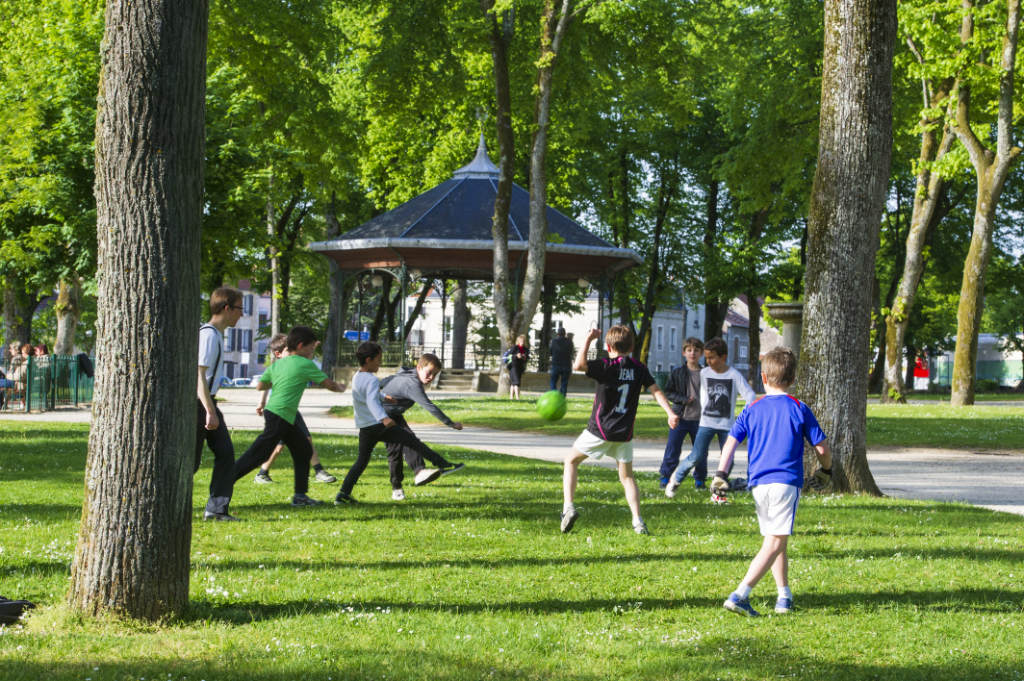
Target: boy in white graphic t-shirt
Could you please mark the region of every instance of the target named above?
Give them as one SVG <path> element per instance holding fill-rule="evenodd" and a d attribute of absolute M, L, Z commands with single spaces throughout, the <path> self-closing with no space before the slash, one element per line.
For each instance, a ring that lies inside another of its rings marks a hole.
<path fill-rule="evenodd" d="M 748 404 L 757 397 L 741 373 L 727 365 L 728 345 L 720 338 L 713 338 L 706 343 L 704 350 L 706 366 L 701 372 L 701 412 L 700 423 L 691 453 L 678 464 L 665 490 L 666 497 L 672 498 L 688 472 L 700 463 L 700 469 L 705 469 L 710 441 L 717 435 L 720 447 L 724 445 L 726 437 L 735 420 L 735 408 L 737 396 L 741 395 Z"/>

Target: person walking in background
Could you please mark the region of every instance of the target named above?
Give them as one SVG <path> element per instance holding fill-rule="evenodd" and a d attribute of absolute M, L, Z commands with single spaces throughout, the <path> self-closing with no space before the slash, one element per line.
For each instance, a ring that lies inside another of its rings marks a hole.
<path fill-rule="evenodd" d="M 573 347 L 571 342 L 566 336 L 565 327 L 560 327 L 550 345 L 550 390 L 559 389 L 562 394 L 566 395 L 570 378 L 572 373 L 573 353 Z M 561 388 L 557 387 L 560 380 Z"/>

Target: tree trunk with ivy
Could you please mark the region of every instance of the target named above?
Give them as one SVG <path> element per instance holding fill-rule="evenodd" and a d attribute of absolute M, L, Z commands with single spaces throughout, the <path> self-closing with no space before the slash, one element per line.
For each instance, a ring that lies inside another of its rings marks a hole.
<path fill-rule="evenodd" d="M 906 240 L 905 257 L 902 276 L 885 321 L 885 370 L 881 396 L 881 402 L 906 403 L 906 387 L 901 374 L 902 355 L 908 326 L 916 297 L 917 289 L 924 271 L 924 250 L 930 234 L 937 227 L 936 212 L 946 188 L 946 183 L 939 173 L 933 171 L 933 166 L 949 152 L 955 140 L 955 135 L 942 119 L 925 119 L 921 120 L 922 138 L 911 223 Z M 932 105 L 940 104 L 948 95 L 948 84 L 932 97 Z"/>
<path fill-rule="evenodd" d="M 958 79 L 955 89 L 957 94 L 954 131 L 967 150 L 977 178 L 977 190 L 972 237 L 964 268 L 957 314 L 957 333 L 951 391 L 951 403 L 954 407 L 974 404 L 978 338 L 983 309 L 985 277 L 991 256 L 995 213 L 1009 170 L 1021 152 L 1021 148 L 1013 145 L 1014 71 L 1020 20 L 1020 0 L 1008 0 L 1006 25 L 999 65 L 999 97 L 995 151 L 988 149 L 977 136 L 971 126 L 971 86 Z M 966 45 L 972 40 L 974 29 L 974 1 L 964 0 L 965 12 L 961 30 L 961 42 Z"/>
<path fill-rule="evenodd" d="M 205 77 L 208 4 L 203 0 L 107 0 L 96 130 L 96 169 L 98 302 L 95 393 L 85 475 L 85 497 L 68 598 L 72 609 L 90 615 L 112 613 L 153 621 L 183 612 L 188 602 L 194 444 L 200 248 L 199 233 L 202 212 Z"/>
<path fill-rule="evenodd" d="M 825 33 L 818 161 L 810 200 L 804 318 L 797 386 L 798 395 L 812 408 L 828 438 L 833 452 L 833 483 L 836 490 L 881 494 L 869 470 L 866 454 L 866 413 L 872 278 L 881 217 L 888 185 L 892 139 L 891 69 L 896 27 L 896 0 L 827 0 L 825 6 Z M 810 448 L 805 458 L 805 474 L 809 476 L 816 467 Z"/>

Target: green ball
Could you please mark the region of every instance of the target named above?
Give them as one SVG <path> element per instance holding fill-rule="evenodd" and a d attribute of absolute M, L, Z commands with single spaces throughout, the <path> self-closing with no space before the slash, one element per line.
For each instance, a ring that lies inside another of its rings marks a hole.
<path fill-rule="evenodd" d="M 536 405 L 537 413 L 544 419 L 548 421 L 556 421 L 562 418 L 565 414 L 567 410 L 567 402 L 565 397 L 559 390 L 552 390 L 545 393 L 538 398 Z"/>

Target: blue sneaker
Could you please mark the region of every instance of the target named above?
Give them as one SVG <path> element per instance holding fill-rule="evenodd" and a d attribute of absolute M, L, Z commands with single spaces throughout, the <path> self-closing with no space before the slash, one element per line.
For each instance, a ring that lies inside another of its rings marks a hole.
<path fill-rule="evenodd" d="M 723 604 L 723 608 L 740 615 L 751 617 L 757 617 L 761 614 L 753 609 L 749 603 L 749 599 L 740 598 L 734 591 Z"/>
<path fill-rule="evenodd" d="M 669 477 L 661 477 L 659 481 L 659 485 L 661 489 L 667 488 L 666 487 L 669 481 Z"/>
<path fill-rule="evenodd" d="M 701 490 L 706 488 L 706 484 L 704 479 L 695 479 L 694 484 L 696 490 Z"/>
<path fill-rule="evenodd" d="M 792 598 L 779 597 L 776 602 L 774 609 L 775 613 L 782 614 L 790 613 L 793 607 L 793 603 Z"/>

